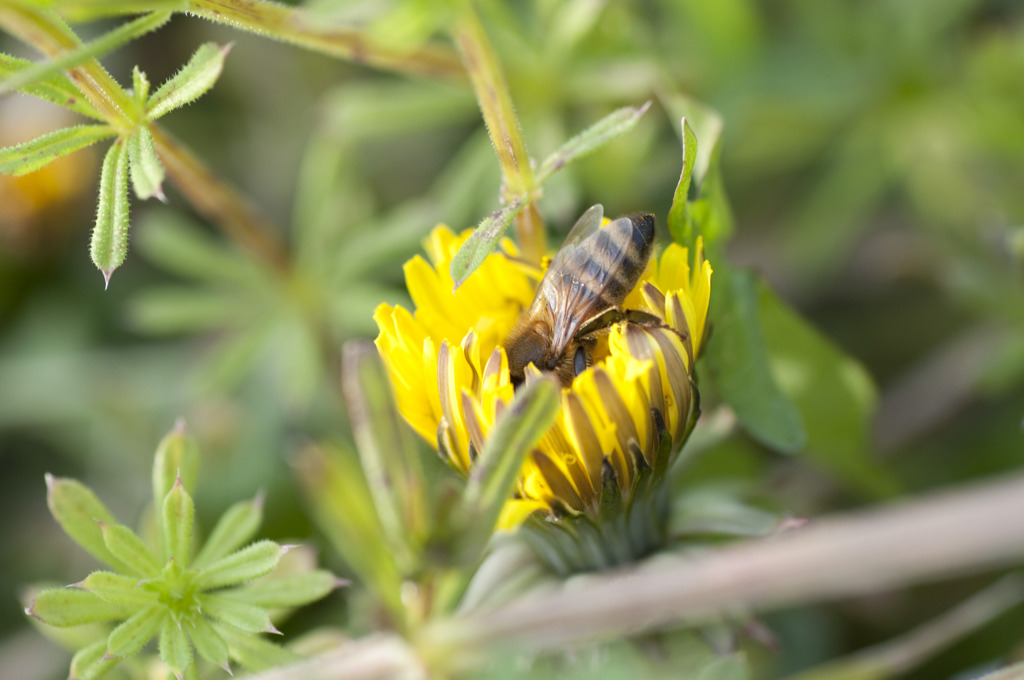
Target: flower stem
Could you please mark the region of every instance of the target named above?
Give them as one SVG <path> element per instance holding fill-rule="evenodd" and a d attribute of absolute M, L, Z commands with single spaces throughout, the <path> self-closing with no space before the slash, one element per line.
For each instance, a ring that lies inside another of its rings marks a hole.
<path fill-rule="evenodd" d="M 480 21 L 470 4 L 466 3 L 460 18 L 455 27 L 454 35 L 476 96 L 490 137 L 498 157 L 503 176 L 503 202 L 507 204 L 519 199 L 526 205 L 516 220 L 517 236 L 525 255 L 539 261 L 545 249 L 542 223 L 533 203 L 534 193 L 536 188 L 533 171 L 509 90 L 496 55 Z"/>
<path fill-rule="evenodd" d="M 244 197 L 212 173 L 208 167 L 186 147 L 157 125 L 151 125 L 155 147 L 169 177 L 196 210 L 222 228 L 230 237 L 276 270 L 283 271 L 288 268 L 288 256 L 284 246 L 274 235 L 276 229 L 258 215 Z"/>
<path fill-rule="evenodd" d="M 352 29 L 317 25 L 323 21 L 306 11 L 264 0 L 191 0 L 187 11 L 210 20 L 300 46 L 304 48 L 383 69 L 415 75 L 456 79 L 462 76 L 461 66 L 456 56 L 446 48 L 428 45 L 406 51 L 375 43 L 363 32 Z"/>

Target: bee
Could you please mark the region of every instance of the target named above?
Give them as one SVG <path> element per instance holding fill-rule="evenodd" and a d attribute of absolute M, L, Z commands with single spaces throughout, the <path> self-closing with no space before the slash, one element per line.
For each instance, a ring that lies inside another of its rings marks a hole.
<path fill-rule="evenodd" d="M 561 249 L 556 253 L 539 285 L 533 302 L 521 314 L 504 343 L 512 382 L 518 386 L 525 378 L 525 369 L 530 363 L 543 371 L 553 372 L 566 387 L 592 363 L 592 353 L 598 336 L 616 322 L 636 316 L 643 322 L 658 319 L 641 311 L 625 312 L 619 307 L 645 269 L 651 253 L 654 234 L 654 216 L 643 213 L 621 217 L 603 226 L 603 206 L 595 205 L 588 209 L 574 225 Z"/>

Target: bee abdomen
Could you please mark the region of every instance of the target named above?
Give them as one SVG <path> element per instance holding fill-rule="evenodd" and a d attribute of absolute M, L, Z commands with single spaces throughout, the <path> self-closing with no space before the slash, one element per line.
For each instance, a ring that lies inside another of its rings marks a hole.
<path fill-rule="evenodd" d="M 620 265 L 613 269 L 612 273 L 600 296 L 605 307 L 618 306 L 633 288 L 645 268 L 652 249 L 654 233 L 654 217 L 649 214 L 636 214 L 622 219 L 629 223 L 629 234 L 620 234 L 618 238 L 628 239 L 624 256 Z M 616 235 L 599 231 L 606 239 L 604 243 L 599 243 L 596 251 L 604 254 L 605 259 L 610 257 L 609 253 L 616 253 L 622 247 L 611 243 Z"/>

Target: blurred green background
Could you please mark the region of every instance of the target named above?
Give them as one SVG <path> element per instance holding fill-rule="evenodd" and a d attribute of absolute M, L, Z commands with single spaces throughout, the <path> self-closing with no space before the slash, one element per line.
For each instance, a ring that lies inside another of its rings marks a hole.
<path fill-rule="evenodd" d="M 539 206 L 556 242 L 585 206 L 601 201 L 609 214 L 651 209 L 663 226 L 680 168 L 678 116 L 701 102 L 722 117 L 721 167 L 737 227 L 727 251 L 733 265 L 750 267 L 872 376 L 879 396 L 868 430 L 845 435 L 840 403 L 814 411 L 812 442 L 831 442 L 805 456 L 780 456 L 739 432 L 716 444 L 693 469 L 693 478 L 738 482 L 766 508 L 809 517 L 1019 469 L 1024 450 L 1024 5 L 1015 0 L 699 1 L 483 3 L 481 16 L 503 62 L 531 154 L 539 159 L 616 107 L 655 101 L 636 129 L 551 179 Z M 77 477 L 93 487 L 124 521 L 133 522 L 146 498 L 152 449 L 180 415 L 202 444 L 204 469 L 197 492 L 198 519 L 209 521 L 235 500 L 267 492 L 266 536 L 318 541 L 289 468 L 289 458 L 310 441 L 348 437 L 337 383 L 339 347 L 347 339 L 375 335 L 370 313 L 378 303 L 406 301 L 401 266 L 437 222 L 466 229 L 497 207 L 499 169 L 468 85 L 381 72 L 179 15 L 169 25 L 103 59 L 110 72 L 125 86 L 135 63 L 160 84 L 204 41 L 236 42 L 215 90 L 163 123 L 274 223 L 290 250 L 295 276 L 287 282 L 248 257 L 168 188 L 169 204 L 133 202 L 130 255 L 106 291 L 87 254 L 101 151 L 87 150 L 16 182 L 0 176 L 0 677 L 15 667 L 20 678 L 65 678 L 66 660 L 24 621 L 17 593 L 31 581 L 76 581 L 93 566 L 46 513 L 43 473 Z M 775 614 L 767 619 L 781 639 L 781 650 L 758 661 L 763 677 L 776 677 L 893 636 L 942 612 L 987 581 L 968 579 Z M 1024 655 L 1024 613 L 1018 609 L 950 648 L 908 678 L 964 677 Z M 0 98 L 0 145 L 18 143 L 68 122 L 56 108 L 17 95 Z M 378 34 L 401 44 L 430 33 L 428 3 L 413 3 L 373 23 Z M 343 597 L 334 596 L 294 624 L 344 623 Z M 358 22 L 382 11 L 371 3 L 320 4 L 317 10 Z M 37 59 L 9 36 L 0 34 L 0 50 Z M 113 23 L 82 25 L 82 36 L 96 35 Z M 777 329 L 768 346 L 784 346 L 788 337 Z M 322 561 L 343 572 L 328 548 Z"/>

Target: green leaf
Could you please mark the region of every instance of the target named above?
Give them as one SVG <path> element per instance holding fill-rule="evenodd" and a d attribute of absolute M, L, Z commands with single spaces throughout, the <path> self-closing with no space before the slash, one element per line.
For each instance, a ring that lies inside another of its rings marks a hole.
<path fill-rule="evenodd" d="M 262 540 L 231 554 L 213 563 L 208 567 L 201 570 L 197 579 L 197 586 L 202 589 L 210 589 L 245 582 L 270 573 L 276 566 L 281 557 L 287 549 L 269 540 Z"/>
<path fill-rule="evenodd" d="M 240 587 L 232 592 L 238 598 L 252 604 L 267 608 L 291 608 L 311 603 L 324 597 L 344 582 L 327 570 L 316 570 L 277 578 L 273 577 Z"/>
<path fill-rule="evenodd" d="M 236 660 L 247 670 L 251 672 L 259 672 L 274 667 L 293 663 L 302 659 L 299 655 L 253 634 L 244 633 L 227 626 L 214 625 L 228 644 L 230 656 Z"/>
<path fill-rule="evenodd" d="M 133 69 L 132 76 L 133 84 L 132 97 L 141 108 L 144 108 L 149 95 L 150 85 L 148 78 L 136 65 Z"/>
<path fill-rule="evenodd" d="M 192 563 L 193 568 L 202 569 L 223 558 L 251 539 L 255 534 L 262 520 L 263 496 L 259 495 L 255 499 L 234 504 L 222 516 Z"/>
<path fill-rule="evenodd" d="M 205 660 L 222 668 L 230 673 L 227 644 L 218 632 L 204 616 L 197 616 L 192 622 L 192 628 L 186 629 L 199 655 Z"/>
<path fill-rule="evenodd" d="M 127 192 L 128 170 L 128 157 L 127 146 L 119 139 L 107 152 L 102 166 L 97 214 L 91 242 L 91 256 L 94 263 L 104 275 L 105 286 L 108 286 L 111 274 L 125 259 L 127 248 L 129 205 Z"/>
<path fill-rule="evenodd" d="M 108 125 L 78 125 L 48 133 L 28 142 L 0 149 L 0 174 L 19 176 L 30 173 L 41 168 L 58 159 L 101 140 L 116 135 L 115 131 Z"/>
<path fill-rule="evenodd" d="M 159 443 L 154 459 L 152 480 L 154 505 L 159 508 L 179 477 L 187 492 L 194 489 L 199 467 L 199 450 L 196 440 L 187 434 L 184 420 L 178 420 L 173 429 Z"/>
<path fill-rule="evenodd" d="M 117 28 L 88 43 L 63 53 L 55 59 L 21 70 L 15 75 L 0 83 L 0 94 L 26 88 L 30 86 L 49 79 L 56 73 L 70 69 L 98 56 L 105 55 L 132 40 L 157 29 L 169 21 L 172 12 L 166 11 L 151 13 L 132 21 L 123 24 Z"/>
<path fill-rule="evenodd" d="M 243 601 L 229 595 L 204 593 L 200 597 L 200 605 L 204 613 L 224 623 L 235 627 L 243 631 L 253 633 L 278 632 L 271 622 L 268 612 L 263 608 Z"/>
<path fill-rule="evenodd" d="M 207 92 L 220 76 L 227 53 L 232 49 L 230 45 L 221 47 L 213 43 L 205 43 L 199 47 L 187 64 L 153 94 L 147 105 L 147 114 L 149 119 L 156 119 L 175 109 L 194 101 Z"/>
<path fill-rule="evenodd" d="M 168 615 L 166 606 L 160 604 L 156 604 L 148 608 L 140 611 L 115 628 L 107 638 L 107 646 L 106 657 L 112 657 L 122 658 L 135 654 L 160 631 L 164 620 Z"/>
<path fill-rule="evenodd" d="M 162 506 L 162 530 L 165 554 L 168 559 L 172 559 L 183 568 L 187 567 L 190 553 L 194 515 L 194 505 L 192 499 L 184 488 L 179 478 L 166 497 Z"/>
<path fill-rule="evenodd" d="M 69 21 L 74 24 L 108 18 L 117 15 L 126 15 L 160 11 L 175 12 L 185 12 L 188 8 L 188 0 L 53 0 L 53 4 L 59 7 L 60 14 Z"/>
<path fill-rule="evenodd" d="M 765 283 L 759 284 L 759 318 L 773 373 L 777 383 L 799 409 L 807 432 L 806 456 L 823 466 L 847 483 L 876 498 L 891 497 L 899 492 L 899 485 L 871 455 L 871 423 L 877 401 L 877 393 L 871 378 L 862 366 L 825 338 L 789 307 Z"/>
<path fill-rule="evenodd" d="M 573 137 L 543 162 L 536 176 L 535 185 L 539 186 L 553 174 L 566 165 L 590 153 L 610 141 L 632 129 L 650 106 L 649 101 L 639 107 L 625 107 L 618 109 L 577 135 Z"/>
<path fill-rule="evenodd" d="M 79 588 L 94 594 L 106 602 L 134 606 L 147 606 L 155 603 L 158 596 L 155 592 L 146 587 L 138 578 L 105 571 L 92 572 L 86 579 L 75 585 Z"/>
<path fill-rule="evenodd" d="M 707 343 L 704 355 L 715 387 L 734 411 L 742 426 L 755 438 L 777 451 L 793 453 L 805 447 L 807 435 L 801 414 L 792 400 L 780 389 L 771 370 L 757 312 L 757 291 L 752 277 L 748 272 L 732 270 L 720 262 L 716 267 L 716 282 L 711 301 L 710 317 L 714 330 Z"/>
<path fill-rule="evenodd" d="M 469 544 L 479 541 L 477 548 L 481 548 L 491 535 L 506 501 L 511 498 L 516 480 L 526 455 L 536 444 L 553 423 L 559 412 L 561 390 L 553 380 L 544 377 L 531 381 L 516 391 L 513 401 L 499 418 L 489 435 L 482 451 L 472 467 L 463 498 L 463 508 L 460 514 L 471 522 L 473 536 L 469 540 Z"/>
<path fill-rule="evenodd" d="M 92 680 L 100 677 L 119 663 L 121 659 L 111 658 L 105 658 L 107 647 L 107 642 L 104 638 L 77 651 L 71 660 L 69 680 Z"/>
<path fill-rule="evenodd" d="M 676 187 L 668 217 L 668 227 L 674 241 L 689 247 L 693 245 L 696 239 L 689 221 L 687 206 L 689 192 L 694 166 L 697 156 L 698 143 L 694 133 L 687 122 L 686 118 L 682 118 L 681 123 L 683 140 L 682 145 L 682 158 L 683 162 L 681 174 Z"/>
<path fill-rule="evenodd" d="M 165 176 L 164 169 L 156 153 L 152 135 L 147 125 L 141 125 L 128 140 L 129 171 L 135 193 L 142 200 L 154 197 L 164 202 L 167 202 L 161 186 Z"/>
<path fill-rule="evenodd" d="M 139 576 L 146 577 L 153 577 L 159 574 L 160 566 L 155 557 L 138 536 L 127 527 L 117 524 L 101 523 L 100 525 L 105 545 L 112 554 L 125 565 L 126 569 Z"/>
<path fill-rule="evenodd" d="M 38 594 L 26 611 L 26 613 L 50 625 L 57 627 L 75 626 L 89 623 L 122 619 L 129 615 L 134 610 L 123 605 L 105 601 L 96 594 L 71 587 L 46 590 Z"/>
<path fill-rule="evenodd" d="M 76 480 L 46 475 L 47 493 L 47 504 L 52 515 L 71 539 L 99 560 L 116 569 L 124 568 L 124 564 L 107 549 L 99 522 L 116 523 L 115 518 L 90 489 Z"/>
<path fill-rule="evenodd" d="M 456 288 L 461 285 L 495 248 L 511 222 L 524 205 L 521 201 L 517 200 L 493 213 L 482 221 L 471 236 L 460 248 L 453 259 L 450 266 L 450 273 Z"/>
<path fill-rule="evenodd" d="M 178 677 L 181 678 L 184 671 L 193 661 L 193 651 L 187 635 L 181 624 L 169 616 L 164 619 L 160 634 L 158 649 L 160 658 L 164 665 Z"/>
<path fill-rule="evenodd" d="M 345 398 L 356 443 L 363 469 L 384 534 L 384 539 L 404 556 L 410 549 L 409 541 L 421 532 L 427 513 L 424 491 L 427 485 L 419 452 L 410 436 L 411 432 L 400 416 L 395 405 L 390 382 L 376 348 L 371 343 L 347 343 L 343 350 L 342 379 Z"/>
<path fill-rule="evenodd" d="M 22 92 L 57 105 L 85 116 L 100 120 L 105 120 L 93 107 L 78 87 L 66 76 L 60 72 L 55 72 L 18 88 Z M 5 87 L 15 75 L 37 66 L 34 62 L 0 53 L 0 79 Z"/>

